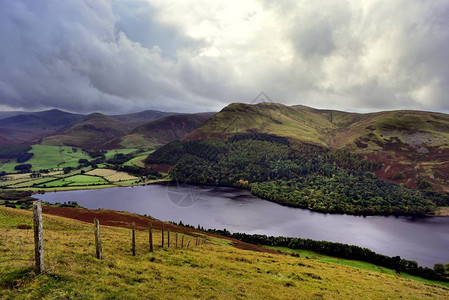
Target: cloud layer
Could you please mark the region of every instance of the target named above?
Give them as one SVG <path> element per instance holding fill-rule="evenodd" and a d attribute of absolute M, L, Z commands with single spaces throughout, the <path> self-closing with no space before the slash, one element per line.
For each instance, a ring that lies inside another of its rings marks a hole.
<path fill-rule="evenodd" d="M 166 1 L 162 0 L 98 1 L 83 0 L 61 1 L 3 0 L 0 5 L 0 108 L 35 110 L 52 107 L 79 112 L 101 111 L 106 112 L 123 112 L 153 109 L 180 111 L 198 111 L 217 110 L 231 102 L 251 102 L 260 91 L 265 91 L 274 101 L 290 104 L 301 104 L 324 108 L 361 111 L 388 109 L 417 109 L 449 111 L 449 2 L 442 0 L 342 1 L 324 0 L 318 1 L 296 0 L 274 1 L 194 0 Z"/>

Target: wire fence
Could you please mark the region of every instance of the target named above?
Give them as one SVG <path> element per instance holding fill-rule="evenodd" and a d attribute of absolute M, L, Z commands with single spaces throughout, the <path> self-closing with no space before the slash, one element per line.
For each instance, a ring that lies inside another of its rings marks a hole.
<path fill-rule="evenodd" d="M 180 230 L 175 227 L 166 228 L 165 225 L 158 227 L 151 222 L 148 223 L 146 230 L 141 227 L 137 228 L 133 222 L 126 230 L 129 234 L 129 241 L 124 240 L 128 233 L 123 234 L 124 228 L 107 226 L 103 227 L 98 219 L 93 220 L 92 230 L 87 231 L 77 230 L 77 228 L 65 228 L 60 224 L 51 230 L 46 230 L 42 220 L 42 211 L 38 200 L 33 205 L 33 226 L 26 224 L 19 224 L 14 228 L 0 229 L 0 277 L 4 276 L 14 270 L 24 269 L 33 270 L 38 274 L 53 272 L 60 264 L 71 265 L 78 259 L 79 255 L 92 257 L 101 260 L 105 257 L 103 251 L 110 256 L 118 251 L 124 251 L 123 255 L 137 256 L 158 251 L 165 248 L 169 248 L 173 250 L 183 250 L 208 243 L 208 239 L 202 235 L 197 235 Z M 56 248 L 64 245 L 64 251 Z M 120 232 L 119 241 L 115 231 Z"/>

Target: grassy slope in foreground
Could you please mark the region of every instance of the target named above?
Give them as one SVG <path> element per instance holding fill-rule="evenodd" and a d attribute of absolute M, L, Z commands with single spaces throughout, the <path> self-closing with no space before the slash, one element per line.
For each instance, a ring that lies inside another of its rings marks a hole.
<path fill-rule="evenodd" d="M 209 237 L 209 245 L 192 246 L 187 250 L 163 249 L 156 247 L 155 253 L 148 253 L 147 232 L 137 231 L 137 256 L 131 256 L 130 249 L 131 234 L 129 229 L 101 226 L 105 260 L 99 261 L 94 258 L 92 225 L 59 217 L 43 215 L 47 274 L 35 276 L 32 271 L 32 261 L 19 260 L 33 257 L 32 229 L 17 229 L 17 225 L 31 225 L 32 216 L 30 211 L 0 208 L 0 228 L 5 238 L 0 240 L 2 259 L 0 266 L 0 287 L 5 298 L 31 297 L 36 298 L 115 298 L 138 299 L 151 297 L 157 299 L 217 298 L 224 299 L 247 298 L 255 299 L 260 297 L 282 299 L 302 298 L 353 299 L 405 298 L 410 299 L 447 299 L 449 292 L 445 288 L 342 265 L 326 263 L 282 255 L 241 250 L 231 246 L 227 240 Z M 155 231 L 155 244 L 160 245 L 160 233 Z"/>
<path fill-rule="evenodd" d="M 398 276 L 394 270 L 376 265 L 371 263 L 362 261 L 345 259 L 326 255 L 317 253 L 312 251 L 299 249 L 291 249 L 287 247 L 275 246 L 264 246 L 265 248 L 273 250 L 278 250 L 287 253 L 291 253 L 300 254 L 301 257 L 305 257 L 316 260 L 326 263 L 335 263 L 354 267 L 364 269 L 370 271 L 378 272 L 382 273 L 389 274 L 396 277 Z M 449 282 L 438 281 L 434 281 L 402 272 L 401 271 L 400 276 L 412 279 L 426 283 L 435 284 L 435 283 L 449 288 Z"/>

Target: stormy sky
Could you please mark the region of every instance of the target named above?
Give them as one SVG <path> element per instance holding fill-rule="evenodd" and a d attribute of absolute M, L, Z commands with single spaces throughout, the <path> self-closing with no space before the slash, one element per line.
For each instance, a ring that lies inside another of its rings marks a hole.
<path fill-rule="evenodd" d="M 108 113 L 132 112 L 147 109 L 187 112 L 219 110 L 231 102 L 251 102 L 262 90 L 275 102 L 362 112 L 395 109 L 416 109 L 449 112 L 449 1 L 445 0 L 339 0 L 285 0 L 281 1 L 247 0 L 121 0 L 1 0 L 0 8 L 0 110 L 36 110 L 55 108 L 76 112 L 102 111 Z"/>

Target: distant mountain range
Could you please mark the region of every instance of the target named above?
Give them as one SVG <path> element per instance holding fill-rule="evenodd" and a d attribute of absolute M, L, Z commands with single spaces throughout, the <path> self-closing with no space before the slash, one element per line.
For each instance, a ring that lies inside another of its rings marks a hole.
<path fill-rule="evenodd" d="M 104 143 L 106 148 L 115 147 L 121 148 L 134 146 L 127 144 L 128 139 L 131 143 L 133 137 L 126 138 L 115 146 L 113 140 L 132 133 L 135 128 L 165 117 L 181 115 L 173 112 L 163 112 L 154 110 L 150 110 L 129 114 L 107 116 L 103 114 L 97 113 L 86 115 L 76 114 L 70 113 L 55 109 L 39 112 L 0 112 L 0 146 L 19 144 L 24 144 L 29 145 L 39 143 L 55 145 L 68 145 L 80 147 L 88 149 L 94 149 L 102 148 Z M 194 129 L 185 117 L 181 117 L 179 126 L 175 118 L 171 119 L 171 123 L 166 125 L 174 125 L 173 132 L 179 132 L 172 137 L 175 138 L 181 138 L 179 129 L 185 127 L 184 135 Z M 156 141 L 160 138 L 154 136 L 149 140 L 143 139 L 141 143 L 137 143 L 135 146 L 142 147 L 159 145 L 162 143 Z M 162 135 L 161 140 L 166 141 L 167 137 Z M 192 118 L 193 124 L 200 125 Z M 140 134 L 145 130 L 139 129 Z"/>
<path fill-rule="evenodd" d="M 181 140 L 190 132 L 196 129 L 209 119 L 214 116 L 215 113 L 197 113 L 195 114 L 179 114 L 169 116 L 146 123 L 135 128 L 129 134 L 118 137 L 107 144 L 103 145 L 103 149 L 128 148 L 154 148 L 175 140 Z"/>
<path fill-rule="evenodd" d="M 440 190 L 449 192 L 449 114 L 419 111 L 390 111 L 362 114 L 331 110 L 321 110 L 299 105 L 291 106 L 275 103 L 246 104 L 232 103 L 218 113 L 182 114 L 149 110 L 131 114 L 109 116 L 98 113 L 83 115 L 64 112 L 56 109 L 33 113 L 15 112 L 0 112 L 0 146 L 15 144 L 34 144 L 67 145 L 90 149 L 143 148 L 154 148 L 174 140 L 203 140 L 227 138 L 238 133 L 266 133 L 288 138 L 292 143 L 308 143 L 331 149 L 345 149 L 361 154 L 369 159 L 382 162 L 385 166 L 376 173 L 378 177 L 416 188 L 419 178 L 424 178 Z"/>

